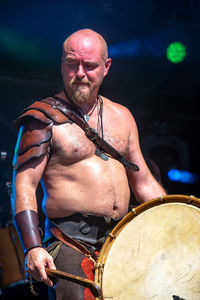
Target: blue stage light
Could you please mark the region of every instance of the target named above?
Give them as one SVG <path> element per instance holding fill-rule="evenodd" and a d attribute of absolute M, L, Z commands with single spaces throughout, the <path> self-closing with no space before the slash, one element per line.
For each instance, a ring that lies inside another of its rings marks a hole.
<path fill-rule="evenodd" d="M 182 183 L 189 184 L 193 184 L 199 182 L 199 175 L 195 174 L 185 170 L 172 169 L 168 171 L 168 176 L 171 181 L 181 182 Z"/>

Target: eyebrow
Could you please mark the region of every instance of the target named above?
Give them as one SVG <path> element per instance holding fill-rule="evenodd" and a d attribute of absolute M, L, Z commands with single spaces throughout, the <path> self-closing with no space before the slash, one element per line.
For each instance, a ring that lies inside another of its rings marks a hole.
<path fill-rule="evenodd" d="M 99 64 L 97 62 L 89 60 L 83 60 L 84 65 L 85 64 L 89 64 L 93 66 L 97 66 Z M 67 56 L 63 58 L 65 60 L 71 62 L 69 61 L 75 62 L 80 60 L 74 57 Z"/>
<path fill-rule="evenodd" d="M 71 61 L 75 61 L 79 60 L 73 57 L 66 56 L 62 58 L 64 60 Z"/>
<path fill-rule="evenodd" d="M 97 66 L 99 64 L 97 62 L 88 60 L 86 60 L 82 61 L 86 64 L 93 65 L 93 66 Z"/>

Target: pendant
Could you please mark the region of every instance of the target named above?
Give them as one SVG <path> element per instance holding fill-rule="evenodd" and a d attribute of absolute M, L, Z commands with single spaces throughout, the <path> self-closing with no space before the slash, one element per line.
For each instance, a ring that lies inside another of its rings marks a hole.
<path fill-rule="evenodd" d="M 89 119 L 89 115 L 85 114 L 84 115 L 84 119 L 88 124 Z"/>
<path fill-rule="evenodd" d="M 101 158 L 102 160 L 107 161 L 108 161 L 109 157 L 102 151 L 100 149 L 96 148 L 95 153 L 95 154 Z"/>

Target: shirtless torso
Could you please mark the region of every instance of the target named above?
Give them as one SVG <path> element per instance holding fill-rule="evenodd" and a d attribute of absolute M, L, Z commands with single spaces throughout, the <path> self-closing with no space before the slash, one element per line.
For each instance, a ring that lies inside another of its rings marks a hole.
<path fill-rule="evenodd" d="M 48 191 L 48 195 L 45 208 L 47 215 L 51 218 L 68 216 L 76 212 L 91 213 L 97 215 L 102 215 L 116 219 L 120 218 L 127 213 L 130 192 L 125 168 L 122 164 L 111 157 L 106 161 L 95 155 L 95 146 L 85 135 L 84 131 L 77 125 L 69 123 L 53 127 L 52 156 L 46 168 L 43 178 L 43 182 Z M 128 149 L 128 143 L 129 135 L 126 124 L 122 119 L 114 128 L 110 125 L 115 122 L 113 114 L 106 113 L 109 108 L 109 100 L 103 98 L 104 107 L 103 114 L 104 139 L 124 155 Z M 97 111 L 90 118 L 89 125 L 97 130 Z"/>

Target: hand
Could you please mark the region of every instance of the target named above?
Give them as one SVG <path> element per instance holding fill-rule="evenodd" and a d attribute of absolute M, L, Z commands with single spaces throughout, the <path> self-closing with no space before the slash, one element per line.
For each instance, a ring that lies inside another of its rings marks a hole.
<path fill-rule="evenodd" d="M 35 280 L 43 282 L 50 287 L 54 286 L 53 285 L 53 283 L 48 276 L 45 270 L 45 266 L 46 267 L 53 269 L 57 269 L 56 268 L 54 264 L 53 259 L 49 254 L 44 248 L 38 247 L 39 248 L 34 248 L 28 251 L 26 258 L 27 262 L 27 269 L 28 272 Z"/>

